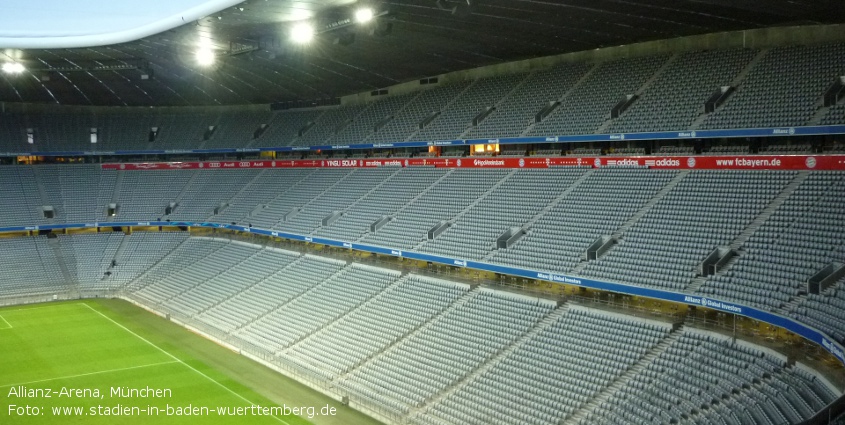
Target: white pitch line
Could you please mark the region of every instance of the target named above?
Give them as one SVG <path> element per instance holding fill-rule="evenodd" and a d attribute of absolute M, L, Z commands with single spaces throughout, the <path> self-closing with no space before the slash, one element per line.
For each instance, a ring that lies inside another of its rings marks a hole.
<path fill-rule="evenodd" d="M 8 327 L 6 328 L 0 328 L 0 330 L 9 329 L 13 328 L 11 324 L 1 315 L 0 314 L 0 319 L 2 319 L 4 323 L 5 322 Z"/>
<path fill-rule="evenodd" d="M 0 388 L 6 388 L 10 387 L 40 383 L 57 380 L 70 379 L 76 378 L 117 372 L 138 369 L 178 363 L 177 361 L 167 361 L 169 362 L 164 362 L 121 368 L 85 373 L 81 374 L 57 377 L 33 381 L 11 384 L 0 385 Z"/>
<path fill-rule="evenodd" d="M 117 322 L 107 316 L 101 312 L 95 309 L 86 303 L 81 304 L 134 336 L 178 362 L 222 388 L 228 392 L 253 406 L 256 404 L 219 382 L 202 372 L 186 363 L 172 354 Z M 290 425 L 288 422 L 276 416 L 271 416 L 278 421 L 286 425 Z"/>
<path fill-rule="evenodd" d="M 18 312 L 36 310 L 47 308 L 66 307 L 74 306 L 77 307 L 81 304 L 78 303 L 66 303 L 62 304 L 38 305 L 27 308 L 5 309 L 0 309 L 0 312 L 5 313 L 14 312 Z"/>

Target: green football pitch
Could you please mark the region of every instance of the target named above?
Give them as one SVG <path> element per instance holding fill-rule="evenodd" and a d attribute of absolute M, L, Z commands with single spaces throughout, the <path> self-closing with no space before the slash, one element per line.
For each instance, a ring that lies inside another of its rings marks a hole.
<path fill-rule="evenodd" d="M 378 422 L 279 374 L 151 313 L 121 300 L 86 300 L 79 301 L 0 308 L 0 424 L 228 424 L 337 425 L 341 424 L 370 425 Z"/>

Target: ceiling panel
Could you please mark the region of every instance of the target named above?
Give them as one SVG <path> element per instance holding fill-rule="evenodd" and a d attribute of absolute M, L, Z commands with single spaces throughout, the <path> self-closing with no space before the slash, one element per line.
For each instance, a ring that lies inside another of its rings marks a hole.
<path fill-rule="evenodd" d="M 339 31 L 320 34 L 309 46 L 293 46 L 286 37 L 292 21 L 309 18 L 321 28 L 349 16 L 360 3 L 353 0 L 249 0 L 189 24 L 132 42 L 92 48 L 0 51 L 0 61 L 21 60 L 29 69 L 20 75 L 3 75 L 0 79 L 0 102 L 47 102 L 84 105 L 221 105 L 321 99 L 367 91 L 428 76 L 514 60 L 705 33 L 786 25 L 845 22 L 845 3 L 840 0 L 752 0 L 472 0 L 468 9 L 467 1 L 389 0 L 374 5 L 378 11 L 390 12 L 378 21 L 392 24 L 392 32 L 386 37 L 371 36 L 369 28 L 349 27 L 355 34 L 355 41 L 349 46 L 334 43 Z M 205 69 L 196 64 L 194 53 L 202 43 L 218 52 L 216 64 Z M 248 48 L 250 53 L 232 54 L 237 48 Z"/>

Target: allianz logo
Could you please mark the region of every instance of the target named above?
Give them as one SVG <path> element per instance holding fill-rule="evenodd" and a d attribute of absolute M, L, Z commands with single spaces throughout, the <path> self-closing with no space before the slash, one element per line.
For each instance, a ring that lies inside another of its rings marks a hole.
<path fill-rule="evenodd" d="M 344 242 L 343 245 L 343 247 L 348 248 L 352 248 L 352 243 L 346 242 Z"/>
<path fill-rule="evenodd" d="M 706 304 L 706 299 L 695 297 L 689 296 L 685 296 L 684 298 L 684 302 L 701 305 L 705 305 L 701 302 L 704 301 Z"/>
<path fill-rule="evenodd" d="M 453 264 L 457 266 L 465 267 L 467 266 L 467 262 L 463 260 L 455 260 L 454 259 Z"/>
<path fill-rule="evenodd" d="M 581 285 L 581 280 L 576 278 L 572 278 L 567 276 L 554 274 L 541 273 L 537 273 L 538 279 L 549 280 L 547 281 L 566 283 L 568 284 Z"/>
<path fill-rule="evenodd" d="M 308 242 L 312 242 L 314 238 L 307 236 L 303 238 L 305 239 L 304 240 Z"/>
<path fill-rule="evenodd" d="M 271 236 L 279 237 L 277 236 L 279 236 L 279 232 L 274 232 L 276 231 L 272 232 L 271 231 Z"/>
<path fill-rule="evenodd" d="M 391 255 L 402 256 L 402 251 L 400 250 L 391 250 Z"/>
<path fill-rule="evenodd" d="M 706 307 L 727 311 L 735 313 L 742 313 L 742 308 L 735 305 L 724 303 L 720 301 L 708 299 L 709 298 L 700 297 L 684 296 L 684 302 L 700 305 Z"/>
<path fill-rule="evenodd" d="M 772 134 L 792 135 L 795 134 L 795 128 L 777 129 L 778 128 L 774 129 L 773 128 Z"/>

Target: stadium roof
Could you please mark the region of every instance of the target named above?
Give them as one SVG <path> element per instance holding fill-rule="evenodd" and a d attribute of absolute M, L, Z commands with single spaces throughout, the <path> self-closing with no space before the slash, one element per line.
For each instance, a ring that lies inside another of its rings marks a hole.
<path fill-rule="evenodd" d="M 73 14 L 67 6 L 60 15 L 71 27 L 56 29 L 55 18 L 24 6 L 0 19 L 0 62 L 18 62 L 26 68 L 18 74 L 0 73 L 0 102 L 40 102 L 79 105 L 138 105 L 142 106 L 219 105 L 324 99 L 366 91 L 442 73 L 521 59 L 698 34 L 776 26 L 845 23 L 845 2 L 837 0 L 396 0 L 377 3 L 349 0 L 250 0 L 240 3 L 229 0 L 178 0 L 167 2 L 202 18 L 174 28 L 173 19 L 180 11 L 172 7 L 152 13 L 142 10 L 124 12 L 127 28 L 92 22 L 90 13 Z M 125 40 L 132 31 L 143 38 L 118 44 L 65 48 L 68 44 L 9 40 L 8 36 L 54 37 L 86 35 L 85 30 L 74 31 L 74 27 L 99 27 L 98 41 L 85 46 Z M 308 44 L 298 45 L 288 40 L 291 27 L 304 19 L 314 23 L 318 36 Z M 347 21 L 359 7 L 370 6 L 379 16 L 366 26 Z M 197 63 L 197 49 L 211 50 L 215 62 L 206 68 Z M 25 26 L 6 26 L 3 22 L 22 18 L 32 26 L 44 25 L 30 32 Z M 103 5 L 104 15 L 117 13 Z M 145 9 L 156 3 L 140 2 Z"/>

